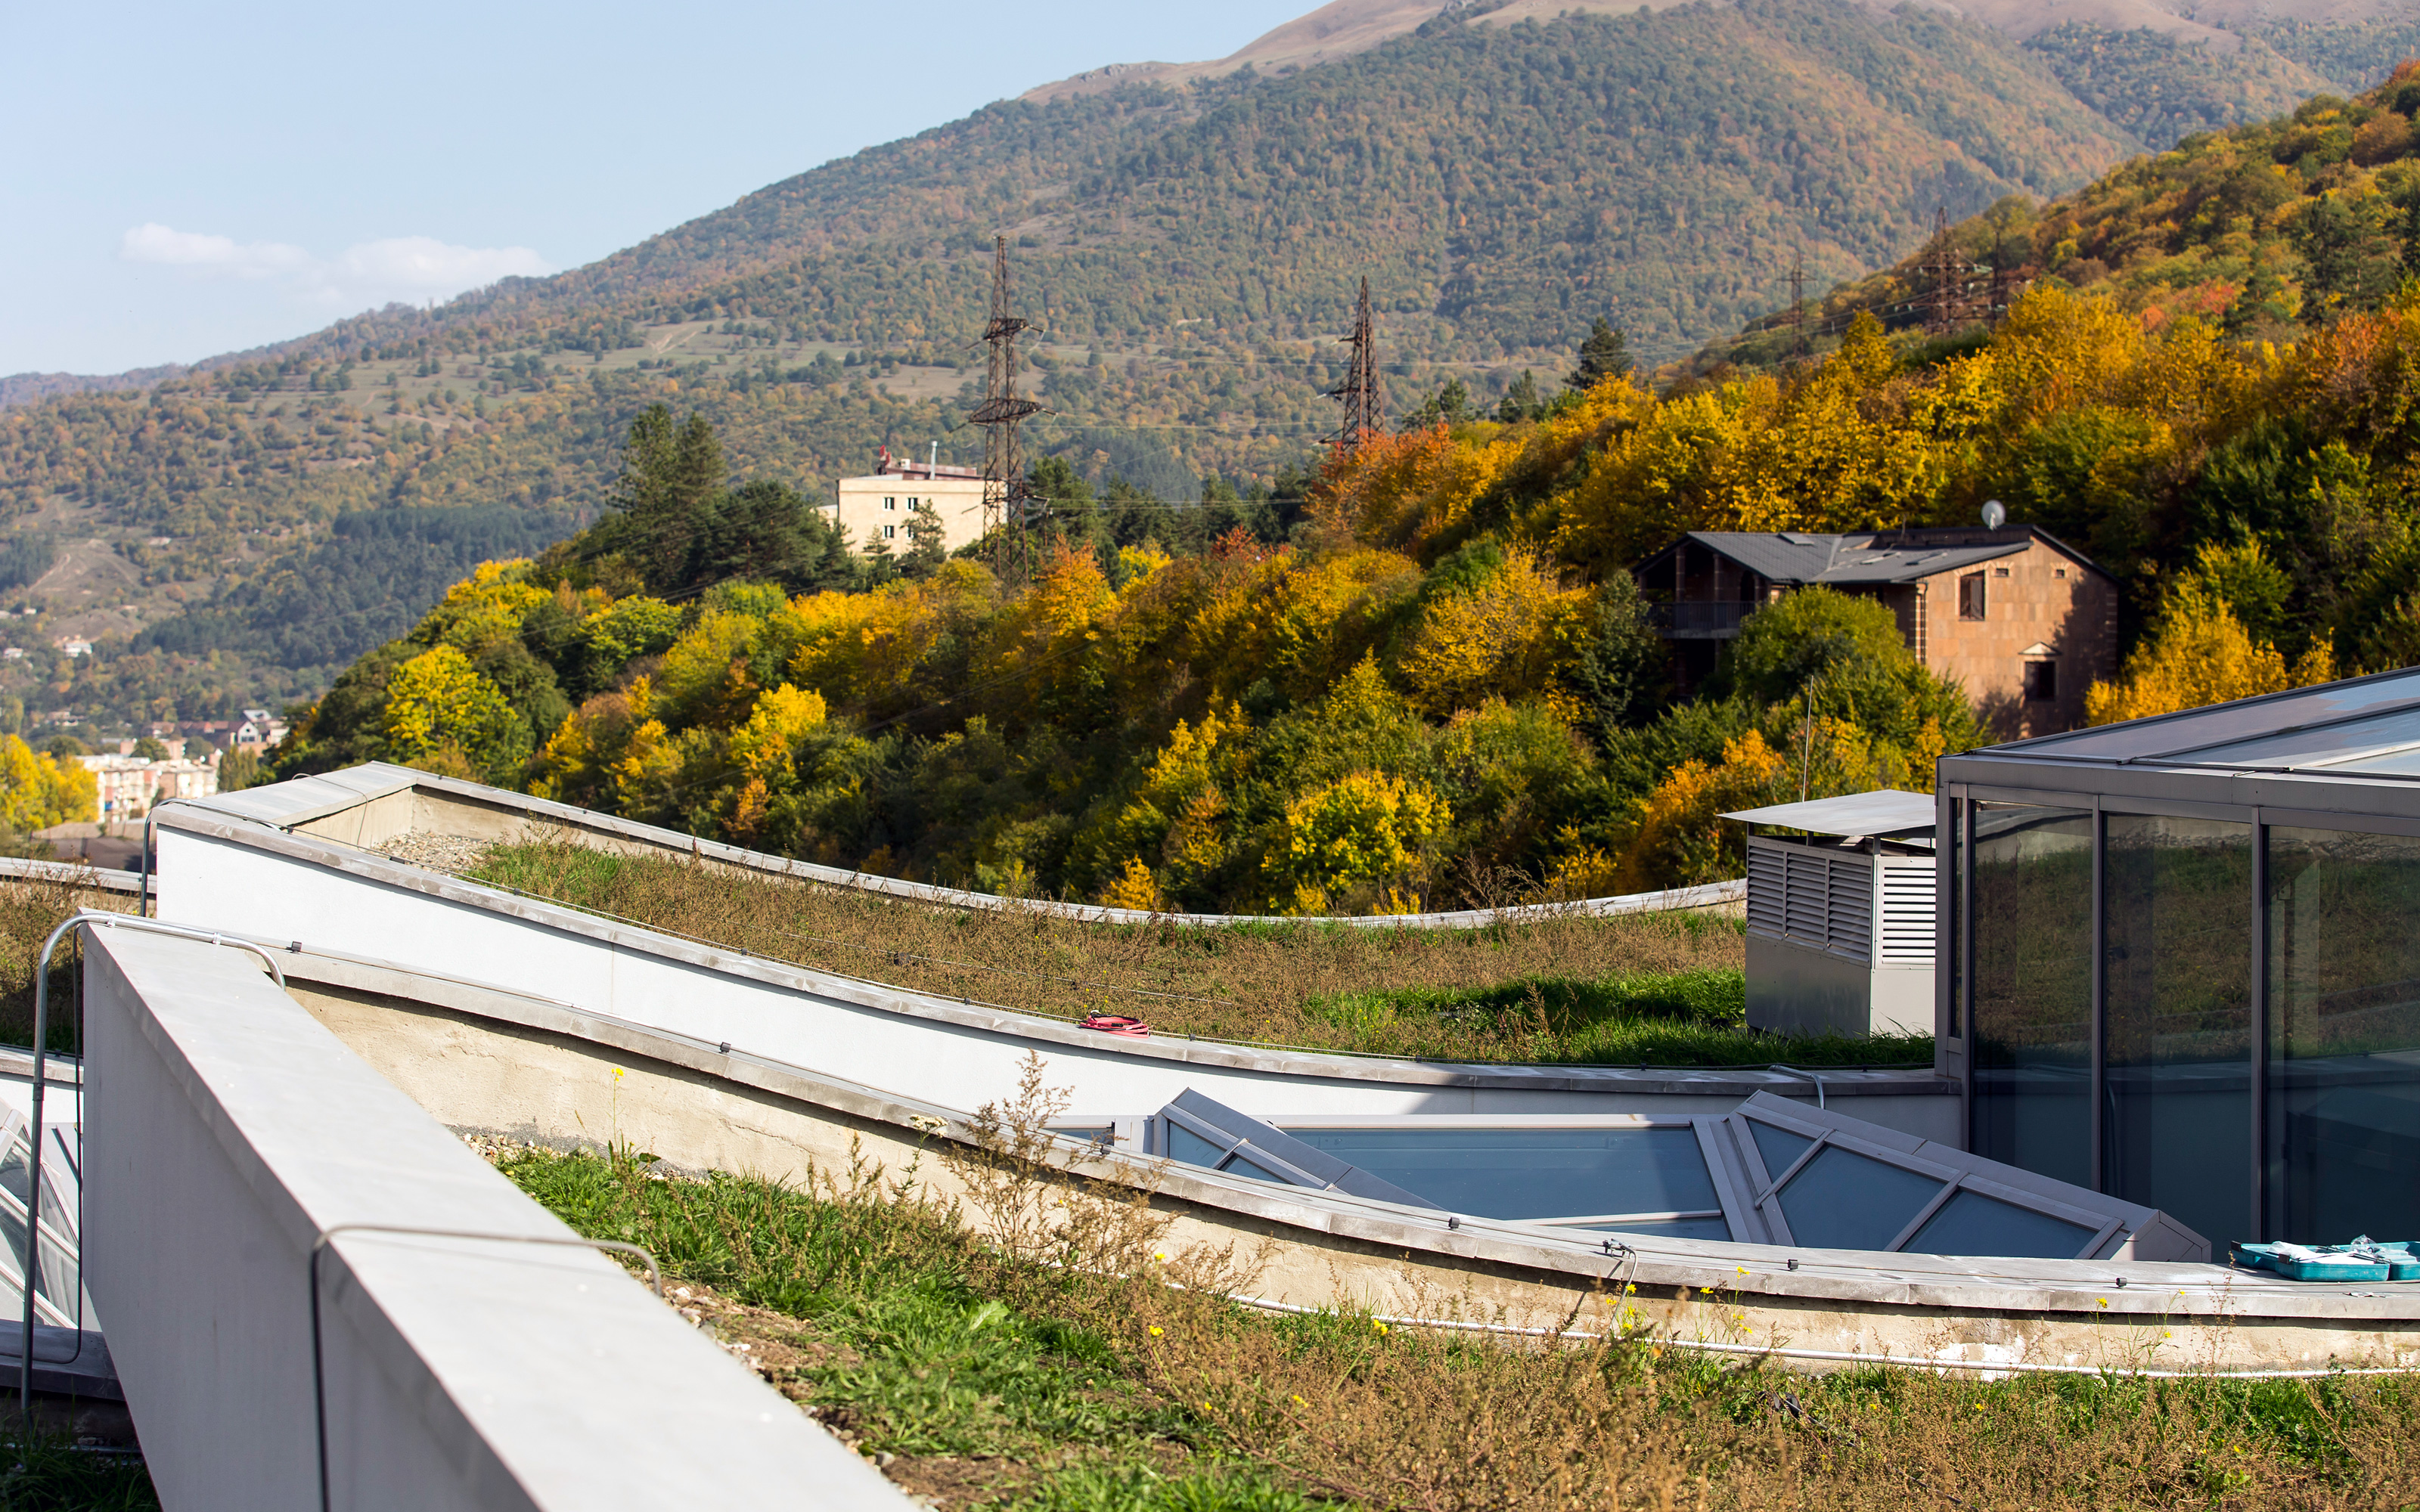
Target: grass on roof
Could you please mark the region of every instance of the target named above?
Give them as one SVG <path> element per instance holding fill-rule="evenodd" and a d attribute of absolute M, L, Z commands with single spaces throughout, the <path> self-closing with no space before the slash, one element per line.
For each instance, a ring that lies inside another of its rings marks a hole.
<path fill-rule="evenodd" d="M 1034 911 L 984 912 L 942 908 L 669 856 L 616 855 L 552 840 L 494 847 L 465 873 L 475 879 L 758 955 L 934 994 L 1071 1020 L 1097 1011 L 1145 1018 L 1156 1034 L 1469 1062 L 1684 1066 L 1764 1065 L 1930 1065 L 1931 1036 L 1817 1037 L 1754 1034 L 1745 1027 L 1745 938 L 1737 919 L 1700 912 L 1594 918 L 1572 916 L 1460 931 L 1255 922 L 1216 928 L 1080 923 Z"/>
<path fill-rule="evenodd" d="M 1876 1366 L 1812 1376 L 1691 1350 L 1649 1329 L 1604 1330 L 1617 1306 L 1576 1294 L 1581 1325 L 1615 1335 L 1559 1348 L 1421 1330 L 1351 1311 L 1281 1317 L 1163 1283 L 1150 1253 L 1098 1270 L 1031 1260 L 976 1238 L 959 1211 L 923 1200 L 914 1173 L 859 1172 L 808 1193 L 736 1176 L 664 1180 L 645 1156 L 531 1152 L 504 1159 L 504 1173 L 583 1233 L 644 1243 L 666 1263 L 676 1305 L 907 1489 L 951 1512 L 1306 1512 L 1314 1507 L 1564 1512 L 1608 1507 L 1869 1512 L 1874 1509 L 2336 1508 L 2420 1504 L 2420 1396 L 2409 1376 L 2273 1381 L 2025 1375 L 1993 1382 Z"/>

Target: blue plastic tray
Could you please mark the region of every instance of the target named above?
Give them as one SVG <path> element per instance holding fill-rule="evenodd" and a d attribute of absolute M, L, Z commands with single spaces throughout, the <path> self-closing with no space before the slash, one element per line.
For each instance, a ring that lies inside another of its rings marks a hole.
<path fill-rule="evenodd" d="M 2370 1242 L 2360 1246 L 2381 1255 L 2383 1259 L 2335 1253 L 2350 1246 L 2304 1246 L 2318 1252 L 2321 1258 L 2312 1259 L 2279 1255 L 2273 1244 L 2238 1242 L 2230 1244 L 2232 1261 L 2242 1268 L 2266 1270 L 2296 1281 L 2352 1282 L 2420 1280 L 2420 1256 L 2414 1256 L 2409 1242 Z"/>

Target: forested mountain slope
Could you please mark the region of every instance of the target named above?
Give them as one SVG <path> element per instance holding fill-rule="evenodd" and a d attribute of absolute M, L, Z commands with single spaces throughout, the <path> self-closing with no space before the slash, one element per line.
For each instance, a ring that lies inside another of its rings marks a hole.
<path fill-rule="evenodd" d="M 1244 69 L 1183 89 L 1138 85 L 992 106 L 964 120 L 810 171 L 582 270 L 505 285 L 435 311 L 391 310 L 137 391 L 53 396 L 0 411 L 0 510 L 19 536 L 81 542 L 114 572 L 46 579 L 27 591 L 43 616 L 15 631 L 38 656 L 0 670 L 0 694 L 130 718 L 297 695 L 426 609 L 424 579 L 496 526 L 486 514 L 337 528 L 359 511 L 535 511 L 520 534 L 532 542 L 594 511 L 630 417 L 666 397 L 712 418 L 737 469 L 817 495 L 882 444 L 970 460 L 961 389 L 985 303 L 992 233 L 1011 235 L 1020 306 L 1046 326 L 1030 378 L 1053 411 L 1031 437 L 1098 484 L 1115 475 L 1165 501 L 1201 497 L 1206 478 L 1274 486 L 1332 423 L 1338 330 L 1359 277 L 1372 277 L 1397 413 L 1451 378 L 1485 404 L 1533 367 L 1552 386 L 1590 321 L 1610 314 L 1652 363 L 1774 305 L 1798 255 L 1817 286 L 1856 276 L 1919 241 L 1932 212 L 2058 192 L 2157 134 L 2260 110 L 2300 90 L 2297 57 L 2366 69 L 2400 23 L 2272 30 L 2222 56 L 2165 34 L 2049 30 L 2026 43 L 1942 10 L 1756 0 L 1544 19 L 1471 6 L 1351 55 L 1279 76 Z M 81 633 L 102 643 L 74 664 L 41 654 L 50 640 Z M 301 583 L 346 607 L 297 617 Z"/>

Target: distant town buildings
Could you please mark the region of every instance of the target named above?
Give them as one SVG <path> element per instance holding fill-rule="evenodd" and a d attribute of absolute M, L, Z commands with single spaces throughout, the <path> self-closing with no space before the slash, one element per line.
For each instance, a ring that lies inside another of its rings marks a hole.
<path fill-rule="evenodd" d="M 868 553 L 879 543 L 894 556 L 903 555 L 916 544 L 908 527 L 920 507 L 929 509 L 941 526 L 940 545 L 948 552 L 979 540 L 983 531 L 983 482 L 979 470 L 897 459 L 884 447 L 877 454 L 876 471 L 869 475 L 838 480 L 835 502 L 820 506 L 832 511 L 854 550 Z"/>
<path fill-rule="evenodd" d="M 259 756 L 285 738 L 288 728 L 285 721 L 275 718 L 267 709 L 245 709 L 242 722 L 234 729 L 230 748 Z"/>
<path fill-rule="evenodd" d="M 126 742 L 129 750 L 74 758 L 95 777 L 100 815 L 102 823 L 139 817 L 165 799 L 211 796 L 218 792 L 218 760 L 193 760 L 180 757 L 147 759 L 130 754 L 132 742 Z"/>

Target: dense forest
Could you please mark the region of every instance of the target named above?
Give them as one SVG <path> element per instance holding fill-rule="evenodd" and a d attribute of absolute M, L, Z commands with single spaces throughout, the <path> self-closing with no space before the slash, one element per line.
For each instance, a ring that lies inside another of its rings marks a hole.
<path fill-rule="evenodd" d="M 2420 660 L 2420 523 L 2407 504 L 2420 459 L 2420 281 L 2401 280 L 2418 65 L 2361 99 L 2317 98 L 2281 120 L 2208 136 L 2121 170 L 1997 234 L 2067 270 L 2037 272 L 1999 309 L 1968 305 L 1948 333 L 1887 330 L 1878 279 L 1821 359 L 1644 382 L 1603 330 L 1557 394 L 1531 390 L 1483 408 L 1449 385 L 1399 429 L 1333 455 L 1303 484 L 1182 512 L 1100 497 L 1059 458 L 1036 466 L 1049 523 L 1008 548 L 870 561 L 840 551 L 777 483 L 734 484 L 710 419 L 655 411 L 628 434 L 611 515 L 536 559 L 483 567 L 418 627 L 348 671 L 278 758 L 292 772 L 382 755 L 817 859 L 981 886 L 1224 911 L 1351 911 L 1631 890 L 1736 872 L 1720 810 L 1883 784 L 1927 787 L 1934 756 L 1988 739 L 1963 692 L 1916 665 L 1880 607 L 1811 589 L 1750 616 L 1712 687 L 1676 699 L 1634 564 L 1683 530 L 1837 530 L 1973 521 L 1987 498 L 2088 549 L 2122 584 L 2129 650 L 2119 680 L 2091 690 L 2094 718 L 2126 717 Z M 777 547 L 742 561 L 729 519 Z"/>

